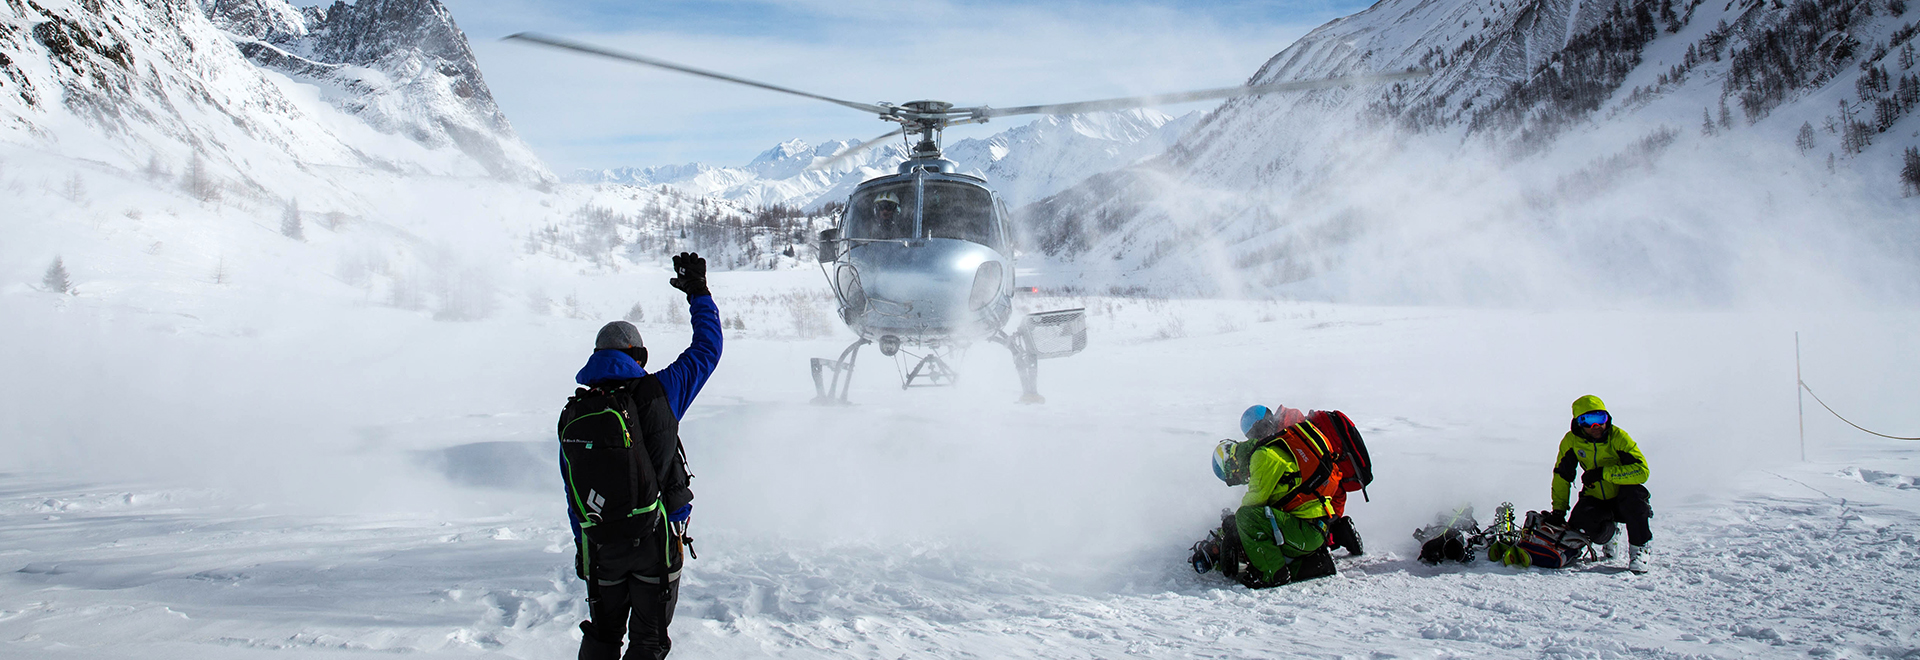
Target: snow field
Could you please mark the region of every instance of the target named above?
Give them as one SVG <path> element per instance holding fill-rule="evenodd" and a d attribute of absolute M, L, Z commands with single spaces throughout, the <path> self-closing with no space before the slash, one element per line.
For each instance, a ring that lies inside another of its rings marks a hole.
<path fill-rule="evenodd" d="M 722 315 L 745 324 L 683 426 L 694 474 L 696 545 L 675 627 L 677 657 L 1100 657 L 1127 656 L 1608 657 L 1897 656 L 1920 647 L 1911 615 L 1920 509 L 1911 446 L 1863 437 L 1809 411 L 1810 464 L 1798 464 L 1792 391 L 1792 328 L 1802 328 L 1807 380 L 1856 420 L 1897 432 L 1910 423 L 1910 313 L 1396 308 L 1310 303 L 1043 297 L 1018 299 L 1025 310 L 1088 306 L 1094 342 L 1081 356 L 1042 363 L 1043 406 L 1017 406 L 1018 383 L 998 346 L 976 346 L 962 358 L 959 389 L 903 391 L 878 352 L 865 352 L 850 407 L 813 407 L 805 358 L 836 355 L 850 336 L 789 333 L 792 309 L 819 287 L 805 271 L 714 274 Z M 0 523 L 0 655 L 19 657 L 334 657 L 379 649 L 464 657 L 549 657 L 571 653 L 583 613 L 548 440 L 553 416 L 601 318 L 574 319 L 509 312 L 475 323 L 432 322 L 427 313 L 332 304 L 209 311 L 193 325 L 151 324 L 160 314 L 83 296 L 52 307 L 36 292 L 0 297 L 19 335 L 0 354 L 25 377 L 6 380 Z M 1346 410 L 1363 427 L 1380 468 L 1369 501 L 1350 505 L 1373 554 L 1341 561 L 1341 576 L 1257 593 L 1189 572 L 1185 552 L 1238 496 L 1208 473 L 1205 455 L 1250 402 Z M 1638 576 L 1418 564 L 1409 531 L 1457 503 L 1545 508 L 1551 454 L 1574 396 L 1600 394 L 1646 450 L 1652 469 L 1659 572 Z M 608 310 L 668 294 L 660 272 L 583 279 L 579 298 Z M 687 330 L 649 313 L 641 326 L 658 367 L 684 346 Z"/>

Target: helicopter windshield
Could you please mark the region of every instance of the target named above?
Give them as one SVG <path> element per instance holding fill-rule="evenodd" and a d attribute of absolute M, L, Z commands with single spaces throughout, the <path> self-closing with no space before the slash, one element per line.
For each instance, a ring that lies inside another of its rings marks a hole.
<path fill-rule="evenodd" d="M 922 220 L 922 231 L 926 237 L 964 240 L 989 246 L 997 249 L 1001 247 L 997 233 L 992 195 L 984 189 L 966 184 L 929 180 L 924 187 L 926 197 Z"/>
<path fill-rule="evenodd" d="M 897 184 L 873 187 L 855 194 L 848 209 L 846 237 L 859 239 L 905 239 L 914 238 L 914 212 L 917 206 L 912 182 L 902 182 Z"/>

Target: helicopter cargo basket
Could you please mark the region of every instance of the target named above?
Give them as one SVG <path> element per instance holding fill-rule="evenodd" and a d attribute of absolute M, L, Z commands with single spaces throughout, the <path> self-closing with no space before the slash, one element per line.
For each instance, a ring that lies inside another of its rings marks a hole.
<path fill-rule="evenodd" d="M 1082 351 L 1087 346 L 1087 329 L 1084 307 L 1027 314 L 1018 331 L 1034 358 L 1044 359 L 1071 356 Z"/>

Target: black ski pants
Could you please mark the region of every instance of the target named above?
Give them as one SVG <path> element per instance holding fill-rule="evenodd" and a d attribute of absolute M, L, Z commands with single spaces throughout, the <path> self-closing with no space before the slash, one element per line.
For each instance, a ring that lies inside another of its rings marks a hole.
<path fill-rule="evenodd" d="M 1637 546 L 1646 544 L 1652 537 L 1649 521 L 1652 516 L 1649 491 L 1642 485 L 1623 485 L 1618 487 L 1618 495 L 1610 499 L 1582 496 L 1569 514 L 1568 527 L 1579 531 L 1595 544 L 1604 544 L 1613 537 L 1615 523 L 1624 524 L 1627 528 L 1629 544 Z"/>
<path fill-rule="evenodd" d="M 588 581 L 590 621 L 580 623 L 584 635 L 578 656 L 579 660 L 660 660 L 666 658 L 672 645 L 667 633 L 677 604 L 679 579 L 643 578 L 634 574 L 609 584 L 593 578 Z M 622 638 L 631 630 L 631 643 L 624 657 L 620 655 Z"/>

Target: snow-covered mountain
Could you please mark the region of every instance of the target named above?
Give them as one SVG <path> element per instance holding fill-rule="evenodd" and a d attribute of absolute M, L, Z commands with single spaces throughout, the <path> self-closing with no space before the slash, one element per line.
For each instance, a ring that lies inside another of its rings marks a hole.
<path fill-rule="evenodd" d="M 759 218 L 741 204 L 647 190 L 562 186 L 519 139 L 493 101 L 462 34 L 438 0 L 370 0 L 299 9 L 282 0 L 220 0 L 204 4 L 166 0 L 47 1 L 0 7 L 0 185 L 9 191 L 0 207 L 0 291 L 16 297 L 79 292 L 93 304 L 149 309 L 158 304 L 196 317 L 284 296 L 386 306 L 464 321 L 524 306 L 540 314 L 599 314 L 599 305 L 572 300 L 573 276 L 645 265 L 678 248 L 709 253 L 716 269 L 794 264 L 814 219 L 789 213 Z"/>
<path fill-rule="evenodd" d="M 283 0 L 219 0 L 205 4 L 167 0 L 57 1 L 7 4 L 0 19 L 0 140 L 129 169 L 178 170 L 196 167 L 230 179 L 253 194 L 272 195 L 284 181 L 309 177 L 314 168 L 370 169 L 402 174 L 473 175 L 540 184 L 553 179 L 496 108 L 462 36 L 439 0 L 366 0 L 298 10 Z"/>
<path fill-rule="evenodd" d="M 1050 116 L 983 138 L 969 138 L 947 143 L 945 153 L 965 171 L 984 176 L 1012 203 L 1021 204 L 1045 197 L 1092 176 L 1160 154 L 1200 118 L 1197 113 L 1178 118 L 1151 109 L 1055 117 Z M 787 205 L 814 208 L 831 201 L 843 200 L 860 181 L 892 172 L 908 156 L 905 143 L 879 146 L 817 171 L 808 168 L 861 143 L 857 140 L 834 141 L 816 146 L 794 139 L 763 152 L 743 167 L 723 167 L 697 163 L 651 167 L 577 171 L 566 178 L 572 182 L 625 184 L 645 187 L 666 185 L 691 195 L 715 196 L 753 206 Z"/>
<path fill-rule="evenodd" d="M 1915 25 L 1902 0 L 1803 0 L 1795 3 L 1640 0 L 1388 0 L 1319 28 L 1275 56 L 1249 80 L 1256 84 L 1425 67 L 1432 75 L 1401 83 L 1232 100 L 1207 116 L 1161 159 L 1101 177 L 1026 209 L 1036 243 L 1057 258 L 1117 266 L 1108 279 L 1172 281 L 1193 290 L 1395 300 L 1542 301 L 1577 295 L 1727 301 L 1813 288 L 1912 298 L 1916 239 L 1911 192 L 1920 191 L 1919 121 L 1909 114 L 1920 102 L 1920 70 L 1913 69 Z"/>
<path fill-rule="evenodd" d="M 428 147 L 455 147 L 499 178 L 514 180 L 547 180 L 546 168 L 517 137 L 490 94 L 464 36 L 439 0 L 364 0 L 293 10 L 284 0 L 217 0 L 205 6 L 208 17 L 228 32 L 249 59 L 263 67 L 324 88 L 327 100 L 382 132 L 401 135 Z"/>

